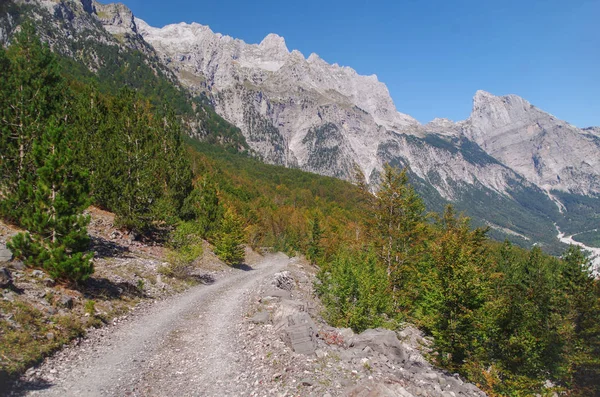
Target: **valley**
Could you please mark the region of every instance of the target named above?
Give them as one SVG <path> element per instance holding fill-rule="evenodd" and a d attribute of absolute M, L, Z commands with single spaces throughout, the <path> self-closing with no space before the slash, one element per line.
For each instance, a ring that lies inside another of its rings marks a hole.
<path fill-rule="evenodd" d="M 457 122 L 440 118 L 424 124 L 397 110 L 385 85 L 375 76 L 362 76 L 350 67 L 328 64 L 316 54 L 306 57 L 298 51 L 288 49 L 284 38 L 276 34 L 269 35 L 259 44 L 248 44 L 238 39 L 217 33 L 198 23 L 180 23 L 157 28 L 136 17 L 127 7 L 89 2 L 58 3 L 48 0 L 35 0 L 43 7 L 33 10 L 45 24 L 50 40 L 56 50 L 87 65 L 87 70 L 76 70 L 90 79 L 89 70 L 97 70 L 106 85 L 112 76 L 125 76 L 112 69 L 121 62 L 134 62 L 140 70 L 134 86 L 142 90 L 158 87 L 152 95 L 154 101 L 167 101 L 186 115 L 186 134 L 208 142 L 218 142 L 271 163 L 352 181 L 358 168 L 374 191 L 377 187 L 384 164 L 407 167 L 413 184 L 424 197 L 430 210 L 439 211 L 449 202 L 464 211 L 478 225 L 493 224 L 492 235 L 499 240 L 505 239 L 525 247 L 540 243 L 547 252 L 556 254 L 565 248 L 556 238 L 553 222 L 569 233 L 591 229 L 584 217 L 597 220 L 600 215 L 600 139 L 594 128 L 580 129 L 543 111 L 516 95 L 496 96 L 484 91 L 475 92 L 470 118 Z M 173 91 L 160 77 L 153 85 L 145 84 L 139 77 L 153 69 L 167 80 L 180 86 Z M 68 29 L 73 40 L 58 40 L 60 29 Z M 194 110 L 186 102 L 184 90 L 192 96 Z M 8 17 L 3 28 L 8 32 L 12 26 Z M 599 237 L 595 231 L 588 241 Z"/>
<path fill-rule="evenodd" d="M 150 26 L 124 4 L 105 4 L 92 0 L 15 0 L 0 2 L 0 384 L 14 395 L 153 395 L 462 396 L 599 395 L 600 375 L 600 255 L 600 128 L 580 128 L 549 114 L 518 95 L 496 95 L 474 87 L 470 114 L 461 121 L 438 118 L 424 124 L 397 108 L 385 83 L 377 77 L 289 48 L 285 38 L 272 32 L 254 44 L 219 33 L 197 22 Z"/>

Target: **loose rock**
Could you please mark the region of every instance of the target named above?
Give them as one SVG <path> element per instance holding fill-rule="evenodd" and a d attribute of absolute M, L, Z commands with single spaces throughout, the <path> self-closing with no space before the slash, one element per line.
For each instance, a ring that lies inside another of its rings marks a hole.
<path fill-rule="evenodd" d="M 0 242 L 0 263 L 5 262 L 9 262 L 12 260 L 13 256 L 11 251 L 6 247 L 5 243 Z"/>
<path fill-rule="evenodd" d="M 7 268 L 3 267 L 0 267 L 0 288 L 5 288 L 9 287 L 12 283 L 12 277 L 10 272 Z"/>
<path fill-rule="evenodd" d="M 25 264 L 21 261 L 12 261 L 10 264 L 11 267 L 16 270 L 20 270 L 21 271 L 26 269 L 26 268 Z"/>
<path fill-rule="evenodd" d="M 68 296 L 62 296 L 59 301 L 60 306 L 61 306 L 68 309 L 72 309 L 73 307 L 73 298 L 72 298 Z"/>
<path fill-rule="evenodd" d="M 256 324 L 264 324 L 269 322 L 270 318 L 269 312 L 265 311 L 260 311 L 254 315 L 250 320 L 252 322 Z"/>
<path fill-rule="evenodd" d="M 273 297 L 285 299 L 289 299 L 291 297 L 291 293 L 289 291 L 281 289 L 273 289 L 266 292 L 265 291 L 264 297 Z"/>
<path fill-rule="evenodd" d="M 294 285 L 294 280 L 291 275 L 289 271 L 285 271 L 285 272 L 278 273 L 274 275 L 273 283 L 271 284 L 277 288 L 289 291 L 291 291 Z"/>
<path fill-rule="evenodd" d="M 52 278 L 45 278 L 42 282 L 45 286 L 49 287 L 53 287 L 56 283 L 55 282 Z"/>

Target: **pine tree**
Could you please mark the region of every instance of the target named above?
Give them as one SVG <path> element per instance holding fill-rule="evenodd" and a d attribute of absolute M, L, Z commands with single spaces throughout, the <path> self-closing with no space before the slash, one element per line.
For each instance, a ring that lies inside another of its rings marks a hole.
<path fill-rule="evenodd" d="M 421 251 L 426 229 L 424 213 L 425 209 L 424 203 L 408 182 L 408 177 L 405 170 L 399 171 L 386 164 L 381 184 L 374 203 L 375 223 L 372 233 L 379 255 L 387 270 L 388 279 L 393 291 L 401 291 L 411 269 L 417 262 Z"/>
<path fill-rule="evenodd" d="M 105 177 L 102 173 L 103 169 L 101 164 L 113 159 L 115 149 L 111 143 L 112 131 L 108 131 L 108 112 L 107 99 L 100 94 L 96 86 L 90 84 L 76 87 L 75 92 L 69 104 L 70 111 L 71 131 L 75 138 L 73 143 L 76 162 L 80 167 L 87 170 L 90 176 L 91 193 L 94 198 L 94 203 L 102 207 L 106 205 L 106 199 L 103 195 L 111 186 L 103 187 Z M 96 194 L 95 190 L 96 186 L 100 193 Z"/>
<path fill-rule="evenodd" d="M 160 163 L 156 177 L 159 182 L 163 184 L 163 190 L 160 198 L 153 207 L 155 212 L 155 218 L 165 221 L 169 224 L 174 224 L 183 215 L 182 211 L 185 199 L 189 196 L 193 188 L 191 167 L 186 153 L 183 146 L 181 129 L 181 125 L 172 111 L 168 109 L 163 112 L 167 114 L 162 117 L 162 128 L 157 128 L 158 135 L 156 139 L 160 146 L 158 150 L 159 155 L 156 160 Z"/>
<path fill-rule="evenodd" d="M 156 228 L 174 225 L 181 218 L 185 199 L 192 191 L 192 172 L 182 141 L 179 123 L 171 111 L 165 116 L 159 115 L 149 102 L 141 99 L 133 90 L 124 89 L 114 98 L 103 98 L 93 91 L 83 93 L 77 103 L 77 107 L 81 112 L 75 124 L 88 146 L 82 150 L 89 158 L 80 157 L 80 165 L 90 170 L 94 200 L 96 204 L 115 213 L 117 222 L 121 226 L 137 233 L 144 234 Z"/>
<path fill-rule="evenodd" d="M 15 37 L 14 43 L 7 50 L 6 57 L 0 56 L 1 69 L 0 76 L 0 157 L 0 215 L 7 221 L 19 224 L 23 213 L 31 203 L 28 199 L 31 195 L 31 190 L 35 173 L 35 166 L 32 154 L 33 143 L 40 138 L 51 115 L 64 114 L 67 89 L 59 72 L 57 59 L 51 52 L 47 45 L 41 43 L 35 34 L 35 28 L 30 24 L 24 24 L 21 30 Z"/>
<path fill-rule="evenodd" d="M 190 221 L 193 220 L 197 224 L 202 238 L 211 240 L 223 215 L 223 207 L 220 203 L 216 188 L 213 182 L 209 181 L 207 177 L 205 177 L 196 182 L 196 186 L 184 201 L 181 212 L 182 219 Z"/>
<path fill-rule="evenodd" d="M 25 211 L 22 215 L 21 222 L 28 232 L 19 234 L 10 241 L 9 246 L 15 256 L 22 259 L 30 266 L 40 266 L 49 272 L 53 278 L 75 281 L 85 280 L 93 272 L 92 255 L 86 252 L 89 246 L 89 238 L 87 234 L 88 216 L 83 216 L 82 212 L 89 204 L 89 188 L 87 176 L 74 166 L 74 155 L 68 146 L 69 140 L 64 128 L 55 119 L 51 119 L 42 136 L 33 145 L 33 155 L 36 172 L 35 185 L 28 191 L 32 196 L 28 198 L 32 204 L 30 211 Z"/>
<path fill-rule="evenodd" d="M 487 266 L 483 243 L 487 229 L 470 230 L 469 218 L 457 218 L 453 208 L 450 204 L 436 224 L 437 237 L 432 243 L 431 248 L 432 262 L 436 269 L 438 289 L 436 293 L 439 302 L 432 326 L 432 333 L 435 338 L 435 344 L 440 354 L 440 362 L 455 369 L 460 367 L 475 351 L 480 336 L 479 311 L 485 302 L 486 288 L 485 270 Z"/>
<path fill-rule="evenodd" d="M 244 248 L 243 244 L 245 240 L 242 221 L 232 208 L 228 208 L 225 212 L 224 216 L 215 240 L 215 252 L 219 258 L 229 265 L 234 265 L 242 263 L 245 257 Z"/>
<path fill-rule="evenodd" d="M 561 271 L 561 288 L 566 298 L 562 308 L 565 312 L 565 316 L 570 322 L 566 353 L 568 357 L 574 382 L 574 388 L 582 395 L 600 395 L 600 283 L 591 276 L 589 260 L 579 247 L 571 245 L 562 256 L 563 264 Z"/>

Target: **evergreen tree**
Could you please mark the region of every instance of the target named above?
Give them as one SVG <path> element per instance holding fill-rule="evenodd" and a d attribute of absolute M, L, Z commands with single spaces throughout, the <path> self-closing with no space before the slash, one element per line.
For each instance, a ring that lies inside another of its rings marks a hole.
<path fill-rule="evenodd" d="M 77 281 L 85 280 L 93 272 L 92 255 L 86 252 L 89 246 L 89 239 L 87 232 L 88 216 L 83 216 L 82 212 L 89 204 L 89 188 L 87 176 L 74 167 L 74 156 L 68 145 L 69 140 L 63 127 L 56 120 L 51 119 L 43 135 L 33 145 L 33 154 L 36 171 L 35 185 L 30 188 L 28 200 L 32 203 L 31 210 L 22 214 L 21 222 L 28 232 L 17 235 L 7 244 L 16 257 L 23 259 L 29 266 L 40 266 L 49 272 L 53 278 Z"/>
<path fill-rule="evenodd" d="M 75 92 L 69 104 L 71 112 L 71 128 L 74 138 L 74 152 L 77 164 L 82 168 L 87 170 L 90 176 L 91 193 L 95 204 L 105 208 L 108 201 L 107 193 L 113 186 L 105 186 L 105 181 L 109 179 L 105 173 L 109 171 L 114 160 L 116 148 L 111 144 L 115 143 L 111 136 L 113 132 L 108 129 L 108 122 L 109 109 L 107 104 L 108 99 L 100 94 L 95 85 L 72 84 Z"/>
<path fill-rule="evenodd" d="M 386 271 L 377 260 L 377 256 L 371 251 L 353 251 L 342 249 L 331 260 L 324 264 L 317 276 L 321 282 L 317 287 L 317 291 L 326 308 L 325 315 L 330 323 L 339 327 L 349 327 L 357 332 L 361 332 L 368 328 L 385 326 L 392 311 L 392 301 L 387 284 Z"/>
<path fill-rule="evenodd" d="M 189 195 L 193 189 L 192 180 L 192 173 L 188 158 L 184 149 L 182 139 L 181 126 L 174 113 L 170 110 L 165 110 L 166 115 L 162 117 L 162 130 L 158 129 L 157 143 L 160 145 L 159 150 L 159 155 L 156 160 L 160 163 L 157 172 L 156 179 L 162 183 L 163 189 L 161 196 L 153 207 L 156 214 L 155 218 L 165 221 L 169 224 L 175 224 L 182 215 L 182 210 L 185 200 Z"/>
<path fill-rule="evenodd" d="M 80 152 L 78 161 L 82 167 L 90 171 L 94 201 L 98 205 L 115 213 L 119 225 L 140 234 L 144 234 L 154 228 L 174 225 L 180 217 L 185 199 L 192 190 L 192 173 L 181 138 L 180 126 L 174 114 L 159 115 L 149 102 L 143 100 L 133 91 L 124 88 L 116 97 L 101 97 L 94 88 L 82 90 L 75 101 L 76 117 L 74 125 L 80 137 L 77 141 Z"/>
<path fill-rule="evenodd" d="M 442 218 L 438 220 L 436 227 L 438 234 L 432 244 L 432 260 L 437 272 L 438 290 L 436 294 L 438 305 L 432 325 L 432 332 L 435 338 L 435 343 L 440 355 L 440 362 L 452 368 L 459 368 L 475 351 L 479 338 L 479 311 L 485 301 L 486 291 L 485 270 L 487 266 L 483 243 L 486 229 L 470 229 L 468 218 L 457 218 L 453 208 L 450 204 L 446 209 Z"/>
<path fill-rule="evenodd" d="M 229 265 L 234 265 L 242 263 L 245 257 L 244 248 L 243 244 L 245 240 L 243 226 L 241 220 L 232 208 L 227 208 L 218 232 L 215 239 L 215 252 L 219 258 Z"/>
<path fill-rule="evenodd" d="M 573 378 L 573 388 L 578 391 L 580 395 L 600 395 L 600 290 L 598 280 L 594 280 L 590 272 L 590 264 L 588 259 L 578 246 L 571 245 L 562 256 L 563 262 L 560 282 L 566 298 L 562 308 L 566 318 L 570 321 L 570 327 L 568 327 L 566 355 L 571 366 L 569 370 Z"/>
<path fill-rule="evenodd" d="M 385 265 L 389 282 L 395 295 L 405 287 L 409 273 L 419 259 L 419 254 L 422 250 L 426 229 L 424 213 L 425 207 L 422 200 L 408 183 L 408 177 L 405 170 L 400 171 L 385 165 L 381 185 L 376 197 L 374 210 L 375 218 L 375 224 L 372 233 L 380 258 Z"/>
<path fill-rule="evenodd" d="M 220 203 L 216 188 L 213 182 L 209 181 L 207 177 L 205 177 L 196 182 L 196 186 L 184 201 L 181 212 L 182 219 L 190 221 L 194 220 L 198 227 L 201 237 L 211 241 L 220 221 L 223 215 L 223 207 Z"/>
<path fill-rule="evenodd" d="M 59 71 L 57 59 L 50 51 L 47 45 L 41 43 L 35 34 L 35 28 L 30 24 L 24 24 L 20 32 L 15 35 L 14 43 L 8 48 L 5 58 L 3 50 L 0 59 L 2 66 L 0 73 L 0 153 L 0 215 L 7 221 L 19 224 L 23 213 L 32 204 L 29 200 L 36 168 L 32 150 L 34 142 L 39 139 L 51 116 L 65 114 L 66 87 Z"/>
<path fill-rule="evenodd" d="M 109 128 L 116 133 L 111 136 L 111 143 L 115 149 L 115 157 L 103 165 L 109 169 L 106 173 L 111 190 L 108 194 L 108 208 L 115 212 L 118 224 L 137 233 L 146 233 L 151 229 L 153 222 L 152 205 L 161 195 L 162 184 L 155 177 L 161 164 L 156 161 L 159 156 L 158 147 L 152 138 L 157 134 L 149 102 L 140 101 L 132 90 L 125 89 L 114 99 L 113 106 L 110 111 Z"/>

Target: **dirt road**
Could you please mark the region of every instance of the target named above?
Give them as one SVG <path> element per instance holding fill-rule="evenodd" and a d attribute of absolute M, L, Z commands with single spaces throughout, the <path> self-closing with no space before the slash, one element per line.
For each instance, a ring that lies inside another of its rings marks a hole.
<path fill-rule="evenodd" d="M 238 356 L 241 347 L 235 326 L 243 319 L 243 308 L 252 289 L 262 280 L 286 267 L 290 259 L 282 254 L 271 254 L 252 268 L 237 269 L 229 276 L 210 285 L 197 286 L 180 295 L 174 296 L 153 306 L 145 313 L 110 329 L 104 336 L 90 343 L 84 343 L 58 355 L 44 364 L 45 370 L 53 374 L 53 381 L 46 384 L 32 384 L 17 395 L 38 396 L 218 396 L 244 395 L 248 386 L 243 376 L 246 364 Z"/>

